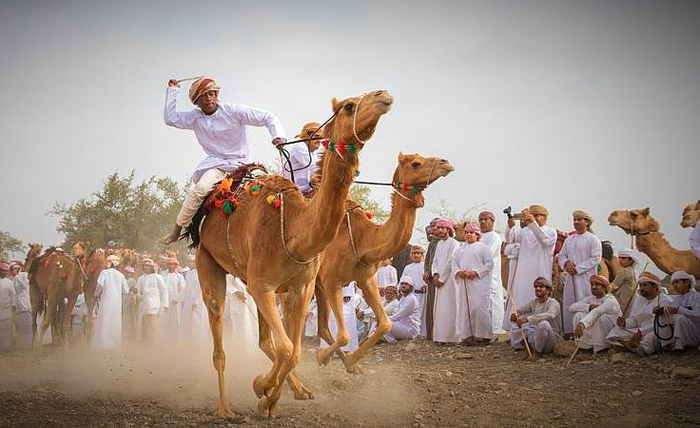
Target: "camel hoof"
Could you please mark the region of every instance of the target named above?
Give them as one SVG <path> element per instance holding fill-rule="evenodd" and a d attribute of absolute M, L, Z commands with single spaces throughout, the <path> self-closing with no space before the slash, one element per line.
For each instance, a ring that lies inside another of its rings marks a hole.
<path fill-rule="evenodd" d="M 263 385 L 265 377 L 265 375 L 261 374 L 256 377 L 253 383 L 253 386 L 254 392 L 258 398 L 264 397 L 263 396 L 263 395 L 267 396 L 267 392 Z"/>
<path fill-rule="evenodd" d="M 222 418 L 232 420 L 234 420 L 236 415 L 227 405 L 225 406 L 220 406 L 218 410 L 215 413 L 216 416 Z"/>
<path fill-rule="evenodd" d="M 346 372 L 352 374 L 359 375 L 363 374 L 363 370 L 362 369 L 359 365 L 355 364 L 356 365 L 347 366 L 346 368 Z"/>
<path fill-rule="evenodd" d="M 317 352 L 316 357 L 318 365 L 322 365 L 324 366 L 328 365 L 331 359 L 332 355 L 332 353 L 326 351 L 330 348 L 325 348 L 327 349 L 321 349 Z"/>
<path fill-rule="evenodd" d="M 276 404 L 270 402 L 270 397 L 263 397 L 258 403 L 258 413 L 262 416 L 269 418 L 267 419 L 272 419 L 276 417 Z"/>
<path fill-rule="evenodd" d="M 311 391 L 304 389 L 306 390 L 295 392 L 294 395 L 295 400 L 311 400 L 315 399 L 315 397 Z"/>

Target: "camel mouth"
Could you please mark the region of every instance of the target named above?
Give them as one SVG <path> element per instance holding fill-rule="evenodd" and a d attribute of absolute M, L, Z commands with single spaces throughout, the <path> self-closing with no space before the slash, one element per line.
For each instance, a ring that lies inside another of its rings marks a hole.
<path fill-rule="evenodd" d="M 444 177 L 451 173 L 451 172 L 455 171 L 455 169 L 452 165 L 448 164 L 446 165 L 442 165 L 438 167 L 438 169 L 440 176 Z"/>
<path fill-rule="evenodd" d="M 392 102 L 391 100 L 378 100 L 373 103 L 373 110 L 379 114 L 385 114 L 389 112 L 393 103 Z"/>

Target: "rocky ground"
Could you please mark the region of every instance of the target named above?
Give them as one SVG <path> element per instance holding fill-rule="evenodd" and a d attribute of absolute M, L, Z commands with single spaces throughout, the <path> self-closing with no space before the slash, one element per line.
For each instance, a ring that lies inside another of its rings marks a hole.
<path fill-rule="evenodd" d="M 250 380 L 269 365 L 264 362 L 236 364 L 236 357 L 229 352 L 230 401 L 237 415 L 234 421 L 226 421 L 213 416 L 216 403 L 216 383 L 210 357 L 204 353 L 170 352 L 151 354 L 132 349 L 110 354 L 97 354 L 75 350 L 66 352 L 48 349 L 35 353 L 0 353 L 0 426 L 65 426 L 142 425 L 153 426 L 236 425 L 292 427 L 313 426 L 412 426 L 419 427 L 467 425 L 502 426 L 692 426 L 700 425 L 700 408 L 697 404 L 700 368 L 700 352 L 694 349 L 684 353 L 641 358 L 628 354 L 580 355 L 566 368 L 567 357 L 548 356 L 537 362 L 522 362 L 523 352 L 514 352 L 502 341 L 486 347 L 438 346 L 420 340 L 406 343 L 378 345 L 363 363 L 363 375 L 346 374 L 337 360 L 327 367 L 316 367 L 312 349 L 307 348 L 297 373 L 315 393 L 316 400 L 296 401 L 288 391 L 281 397 L 278 418 L 271 421 L 257 415 Z"/>

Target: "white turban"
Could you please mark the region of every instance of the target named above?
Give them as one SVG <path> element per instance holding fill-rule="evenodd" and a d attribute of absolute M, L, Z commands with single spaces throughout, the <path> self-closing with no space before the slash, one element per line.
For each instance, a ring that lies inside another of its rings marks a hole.
<path fill-rule="evenodd" d="M 110 255 L 106 258 L 107 262 L 108 262 L 115 266 L 119 265 L 120 261 L 121 261 L 120 257 L 114 254 L 113 254 L 111 255 Z"/>
<path fill-rule="evenodd" d="M 412 286 L 415 286 L 414 282 L 412 278 L 413 277 L 408 276 L 404 275 L 406 276 L 402 276 L 399 282 L 400 283 L 404 283 L 408 284 Z"/>
<path fill-rule="evenodd" d="M 627 248 L 623 248 L 618 251 L 618 257 L 626 257 L 630 258 L 634 261 L 635 265 L 638 261 L 636 253 L 631 249 Z"/>
<path fill-rule="evenodd" d="M 678 271 L 674 272 L 671 277 L 671 282 L 678 280 L 686 279 L 690 281 L 691 288 L 695 286 L 695 277 L 682 270 Z"/>

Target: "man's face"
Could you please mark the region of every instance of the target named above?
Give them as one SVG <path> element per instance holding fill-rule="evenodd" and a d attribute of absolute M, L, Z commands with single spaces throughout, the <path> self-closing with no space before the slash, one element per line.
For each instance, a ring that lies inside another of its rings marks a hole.
<path fill-rule="evenodd" d="M 479 218 L 479 226 L 482 233 L 485 233 L 490 232 L 493 230 L 494 224 L 493 220 L 489 217 L 482 217 L 484 218 Z"/>
<path fill-rule="evenodd" d="M 196 260 L 194 259 L 188 259 L 187 262 L 187 266 L 191 269 L 195 269 L 196 267 Z"/>
<path fill-rule="evenodd" d="M 407 295 L 412 291 L 413 287 L 409 284 L 405 283 L 401 283 L 401 288 L 400 290 L 403 295 Z"/>
<path fill-rule="evenodd" d="M 619 263 L 622 268 L 626 268 L 627 267 L 632 266 L 633 262 L 634 262 L 632 258 L 624 256 L 621 256 L 617 259 L 619 259 Z"/>
<path fill-rule="evenodd" d="M 312 140 L 307 143 L 310 152 L 313 152 L 319 149 L 321 142 L 321 140 Z"/>
<path fill-rule="evenodd" d="M 167 265 L 168 271 L 172 273 L 177 271 L 176 270 L 178 265 L 177 263 L 169 262 Z"/>
<path fill-rule="evenodd" d="M 397 297 L 397 292 L 394 287 L 386 287 L 384 290 L 384 295 L 387 301 L 391 301 Z"/>
<path fill-rule="evenodd" d="M 542 298 L 547 296 L 548 294 L 548 287 L 542 283 L 540 282 L 534 284 L 534 286 L 535 294 L 538 299 L 542 299 Z"/>
<path fill-rule="evenodd" d="M 602 298 L 606 293 L 606 289 L 605 285 L 601 284 L 600 282 L 594 281 L 592 282 L 591 283 L 591 293 L 597 298 Z"/>
<path fill-rule="evenodd" d="M 149 264 L 145 264 L 143 267 L 143 269 L 146 274 L 150 274 L 154 273 L 155 269 L 153 265 Z"/>
<path fill-rule="evenodd" d="M 411 251 L 410 256 L 410 262 L 413 263 L 420 263 L 423 259 L 423 252 L 413 250 L 415 251 Z"/>
<path fill-rule="evenodd" d="M 640 282 L 639 285 L 639 292 L 641 296 L 649 300 L 655 298 L 658 294 L 658 288 L 655 284 L 648 282 Z"/>
<path fill-rule="evenodd" d="M 538 214 L 534 215 L 535 222 L 540 226 L 542 226 L 546 224 L 547 218 L 544 214 Z"/>
<path fill-rule="evenodd" d="M 691 284 L 690 285 L 690 280 L 686 279 L 677 279 L 672 282 L 673 288 L 680 294 L 685 294 L 689 292 Z"/>
<path fill-rule="evenodd" d="M 12 276 L 16 276 L 18 275 L 20 271 L 20 267 L 16 265 L 12 267 L 10 271 Z"/>
<path fill-rule="evenodd" d="M 589 221 L 584 218 L 579 216 L 575 216 L 574 218 L 573 216 L 573 225 L 576 231 L 580 233 L 582 233 L 586 231 L 589 223 L 587 222 Z"/>
<path fill-rule="evenodd" d="M 0 278 L 6 278 L 9 274 L 9 270 L 0 270 Z"/>
<path fill-rule="evenodd" d="M 465 234 L 465 238 L 467 242 L 471 244 L 477 242 L 478 240 L 478 234 L 475 232 L 466 232 Z"/>
<path fill-rule="evenodd" d="M 133 273 L 129 272 L 124 272 L 124 275 L 126 279 L 130 279 L 133 275 Z"/>
<path fill-rule="evenodd" d="M 200 96 L 197 100 L 197 104 L 200 109 L 206 114 L 211 114 L 215 112 L 217 108 L 218 104 L 218 92 L 213 90 L 207 92 Z"/>
<path fill-rule="evenodd" d="M 446 239 L 449 235 L 449 230 L 447 227 L 443 226 L 436 226 L 435 229 L 435 234 L 437 238 L 442 240 Z"/>

